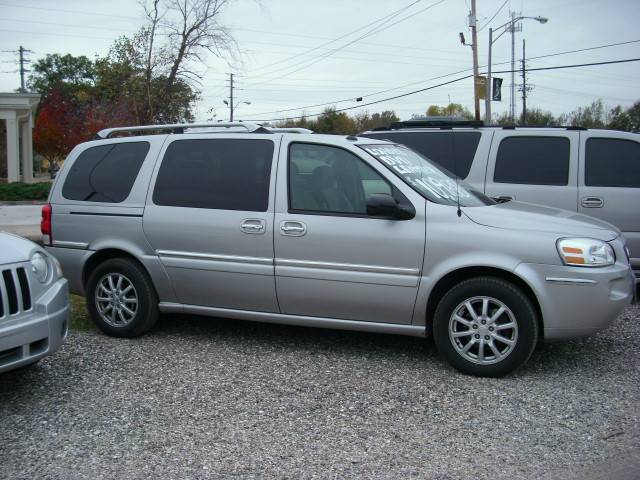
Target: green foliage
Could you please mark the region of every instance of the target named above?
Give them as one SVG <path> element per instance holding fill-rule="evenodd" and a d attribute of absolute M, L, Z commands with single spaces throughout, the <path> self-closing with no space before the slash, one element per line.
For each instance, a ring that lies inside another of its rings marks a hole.
<path fill-rule="evenodd" d="M 94 63 L 84 55 L 76 57 L 71 55 L 48 54 L 33 64 L 28 82 L 29 89 L 45 95 L 50 91 L 58 90 L 67 96 L 76 96 L 85 97 L 92 94 L 96 75 Z"/>
<path fill-rule="evenodd" d="M 580 107 L 577 109 L 565 114 L 561 114 L 558 118 L 559 124 L 570 126 L 579 126 L 587 128 L 606 128 L 608 121 L 608 113 L 605 109 L 602 99 L 598 99 L 585 107 Z"/>
<path fill-rule="evenodd" d="M 474 116 L 470 110 L 460 104 L 455 103 L 451 103 L 448 105 L 443 107 L 436 105 L 431 105 L 427 108 L 426 115 L 429 116 L 448 116 L 459 117 L 463 118 L 467 120 L 473 120 Z"/>
<path fill-rule="evenodd" d="M 276 125 L 280 127 L 290 127 L 307 128 L 312 130 L 317 133 L 334 134 L 344 134 L 342 135 L 354 134 L 378 127 L 387 126 L 391 123 L 400 121 L 394 111 L 384 111 L 380 113 L 369 114 L 368 112 L 362 112 L 352 117 L 344 112 L 336 112 L 335 107 L 328 107 L 324 111 L 317 119 L 309 119 L 305 117 L 279 122 Z"/>
<path fill-rule="evenodd" d="M 28 184 L 24 183 L 16 183 L 0 184 L 0 201 L 19 201 L 42 200 L 47 200 L 52 183 L 50 182 Z"/>
<path fill-rule="evenodd" d="M 619 130 L 636 132 L 640 131 L 640 101 L 637 101 L 633 106 L 625 110 L 623 110 L 621 106 L 617 106 L 612 109 L 609 114 L 609 128 Z"/>

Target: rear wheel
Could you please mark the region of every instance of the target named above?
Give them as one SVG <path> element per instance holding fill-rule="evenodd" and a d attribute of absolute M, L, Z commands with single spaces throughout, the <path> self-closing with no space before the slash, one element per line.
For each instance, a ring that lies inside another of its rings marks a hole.
<path fill-rule="evenodd" d="M 106 334 L 118 337 L 133 337 L 141 335 L 148 331 L 156 323 L 158 316 L 158 299 L 152 284 L 145 271 L 136 263 L 130 260 L 119 258 L 106 260 L 96 268 L 89 277 L 86 292 L 87 308 L 95 324 Z"/>
<path fill-rule="evenodd" d="M 508 374 L 526 363 L 537 343 L 538 331 L 536 311 L 528 297 L 516 286 L 508 281 L 491 277 L 479 277 L 464 281 L 455 286 L 442 298 L 435 312 L 433 326 L 434 340 L 439 351 L 454 367 L 464 373 L 480 376 L 498 377 Z"/>

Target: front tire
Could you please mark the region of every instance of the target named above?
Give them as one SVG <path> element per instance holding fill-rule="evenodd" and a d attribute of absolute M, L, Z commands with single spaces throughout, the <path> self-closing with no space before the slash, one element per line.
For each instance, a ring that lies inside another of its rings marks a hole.
<path fill-rule="evenodd" d="M 131 338 L 142 335 L 152 328 L 158 318 L 158 301 L 156 292 L 146 272 L 136 263 L 130 260 L 121 258 L 114 258 L 101 263 L 91 274 L 87 283 L 86 294 L 86 300 L 87 308 L 94 322 L 100 330 L 110 336 Z"/>
<path fill-rule="evenodd" d="M 462 282 L 453 287 L 440 301 L 435 312 L 433 324 L 434 341 L 440 353 L 450 364 L 463 373 L 477 376 L 500 377 L 513 372 L 526 363 L 535 348 L 538 338 L 538 327 L 536 310 L 528 297 L 515 285 L 502 279 L 491 277 L 477 277 Z"/>

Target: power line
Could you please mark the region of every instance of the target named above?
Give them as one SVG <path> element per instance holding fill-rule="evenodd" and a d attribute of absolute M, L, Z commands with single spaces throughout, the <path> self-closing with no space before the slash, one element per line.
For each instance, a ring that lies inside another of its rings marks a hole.
<path fill-rule="evenodd" d="M 412 95 L 464 80 L 473 77 L 473 74 L 468 75 L 435 85 L 394 96 L 354 106 L 335 109 L 335 112 L 341 112 L 376 104 Z M 525 69 L 525 72 L 533 71 L 552 70 L 605 65 L 627 63 L 640 61 L 640 58 L 632 58 L 630 59 L 612 60 L 608 61 L 556 66 L 531 68 Z M 259 121 L 263 122 L 282 121 L 313 117 L 322 115 L 322 111 L 314 114 L 304 115 L 293 117 L 289 117 L 269 119 L 253 119 L 250 121 Z M 495 73 L 511 73 L 512 70 L 495 71 Z"/>
<path fill-rule="evenodd" d="M 375 96 L 419 84 L 467 72 L 473 69 L 467 68 L 461 70 L 438 76 L 413 82 L 367 94 L 361 95 L 364 98 Z M 531 57 L 527 60 L 532 60 L 586 51 L 640 42 L 640 38 L 635 40 L 625 41 L 585 48 L 558 52 Z M 291 111 L 301 110 L 323 106 L 334 105 L 347 102 L 352 101 L 354 97 L 318 104 L 267 112 L 262 112 L 254 115 L 262 115 L 278 113 L 283 113 Z M 495 63 L 495 65 L 502 65 L 510 63 L 509 61 Z M 486 65 L 479 67 L 486 68 Z"/>
<path fill-rule="evenodd" d="M 0 6 L 4 6 L 18 8 L 39 10 L 50 11 L 56 11 L 66 13 L 75 13 L 85 15 L 96 16 L 96 15 L 115 18 L 119 18 L 131 20 L 135 20 L 135 17 L 117 15 L 102 13 L 90 12 L 75 10 L 63 9 L 46 7 L 41 7 L 21 5 L 2 3 L 0 3 Z"/>
<path fill-rule="evenodd" d="M 509 1 L 510 0 L 505 0 L 503 3 L 494 14 L 488 21 L 486 21 L 482 27 L 478 29 L 478 33 L 480 32 L 489 25 L 500 12 Z"/>
<path fill-rule="evenodd" d="M 392 27 L 398 24 L 442 3 L 447 0 L 439 0 L 412 14 L 402 18 L 386 26 L 382 26 L 393 18 L 392 17 L 388 19 L 359 37 L 343 45 L 338 47 L 327 53 L 313 59 L 308 63 L 292 71 L 285 73 L 285 74 L 255 83 L 253 85 L 279 79 L 293 74 L 299 71 L 307 68 L 317 63 L 352 44 L 356 43 L 362 39 Z M 300 65 L 308 61 L 304 61 L 287 68 L 295 68 L 296 65 Z"/>
<path fill-rule="evenodd" d="M 415 0 L 414 2 L 401 8 L 402 9 L 395 10 L 391 13 L 379 18 L 374 21 L 331 40 L 315 47 L 313 47 L 305 51 L 285 59 L 262 66 L 257 67 L 257 70 L 267 69 L 271 67 L 294 59 L 317 50 L 321 48 L 337 42 L 353 34 L 370 27 L 375 24 L 379 23 L 395 16 L 423 0 Z"/>

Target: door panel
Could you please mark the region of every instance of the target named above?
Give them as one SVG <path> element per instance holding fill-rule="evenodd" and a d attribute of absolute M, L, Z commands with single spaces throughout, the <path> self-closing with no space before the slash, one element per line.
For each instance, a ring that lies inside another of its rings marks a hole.
<path fill-rule="evenodd" d="M 273 189 L 269 187 L 275 176 L 271 164 L 278 151 L 272 140 L 264 140 L 264 136 L 239 135 L 232 139 L 198 134 L 197 143 L 182 145 L 173 150 L 169 144 L 153 181 L 143 219 L 144 232 L 166 268 L 180 302 L 185 304 L 267 312 L 278 312 L 275 288 L 273 257 Z M 163 172 L 163 163 L 174 161 L 177 170 Z M 260 143 L 250 143 L 259 139 Z M 212 208 L 219 205 L 225 208 Z"/>
<path fill-rule="evenodd" d="M 640 144 L 637 140 L 637 135 L 614 132 L 581 132 L 579 191 L 579 212 L 596 217 L 611 223 L 618 227 L 626 238 L 631 254 L 631 261 L 635 269 L 640 269 Z"/>
<path fill-rule="evenodd" d="M 514 130 L 500 130 L 495 132 L 487 167 L 485 193 L 489 196 L 541 204 L 573 211 L 577 210 L 577 180 L 578 136 L 577 132 L 562 130 L 555 132 L 544 131 L 544 135 Z"/>
<path fill-rule="evenodd" d="M 364 152 L 339 151 L 328 145 L 320 146 L 319 150 L 292 169 L 292 175 L 303 175 L 301 181 L 291 185 L 291 191 L 296 192 L 293 204 L 328 210 L 332 208 L 352 208 L 350 213 L 338 213 L 289 210 L 287 159 L 289 149 L 283 145 L 279 167 L 275 221 L 275 269 L 278 298 L 282 313 L 364 321 L 405 324 L 411 323 L 423 259 L 425 232 L 425 200 L 403 184 L 401 195 L 415 206 L 416 214 L 413 219 L 400 221 L 368 217 L 361 212 L 361 204 L 371 193 L 384 193 L 393 190 L 387 177 L 377 168 L 373 159 L 369 159 L 374 168 L 362 159 Z M 330 170 L 340 173 L 340 180 L 332 183 Z M 364 162 L 364 169 L 357 162 Z M 305 161 L 309 168 L 305 173 Z"/>

